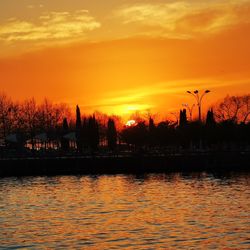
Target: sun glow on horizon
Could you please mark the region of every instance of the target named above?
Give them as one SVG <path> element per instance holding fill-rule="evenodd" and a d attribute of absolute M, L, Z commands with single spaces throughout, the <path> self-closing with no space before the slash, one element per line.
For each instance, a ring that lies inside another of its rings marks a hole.
<path fill-rule="evenodd" d="M 114 107 L 107 107 L 106 111 L 105 109 L 104 111 L 109 114 L 117 114 L 125 117 L 138 112 L 141 113 L 143 113 L 151 109 L 152 106 L 148 104 L 125 104 L 115 105 L 114 103 Z"/>
<path fill-rule="evenodd" d="M 127 121 L 126 125 L 127 127 L 131 127 L 136 125 L 136 121 L 134 120 L 131 120 Z"/>

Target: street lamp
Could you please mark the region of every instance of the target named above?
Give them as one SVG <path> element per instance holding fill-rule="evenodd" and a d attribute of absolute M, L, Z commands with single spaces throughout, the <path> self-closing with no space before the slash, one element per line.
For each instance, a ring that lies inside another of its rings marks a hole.
<path fill-rule="evenodd" d="M 203 97 L 207 94 L 211 92 L 210 90 L 205 90 L 200 97 L 199 92 L 200 91 L 196 90 L 192 92 L 191 91 L 187 91 L 188 94 L 190 94 L 195 97 L 195 98 L 197 102 L 198 109 L 199 115 L 199 121 L 201 121 L 201 109 Z"/>

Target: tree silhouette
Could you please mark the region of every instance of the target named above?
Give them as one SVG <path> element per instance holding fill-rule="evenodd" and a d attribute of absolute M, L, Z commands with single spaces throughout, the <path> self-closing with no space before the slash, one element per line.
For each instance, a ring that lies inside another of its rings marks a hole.
<path fill-rule="evenodd" d="M 76 138 L 77 150 L 78 152 L 82 152 L 83 145 L 82 138 L 82 133 L 81 116 L 80 109 L 78 105 L 76 107 Z"/>
<path fill-rule="evenodd" d="M 27 136 L 30 138 L 31 144 L 33 151 L 35 148 L 35 141 L 34 139 L 35 135 L 38 131 L 38 111 L 36 102 L 34 98 L 32 98 L 28 100 L 25 100 L 21 108 L 21 110 L 25 128 L 27 132 Z"/>
<path fill-rule="evenodd" d="M 69 133 L 69 127 L 67 119 L 68 118 L 64 118 L 63 120 L 62 133 L 61 142 L 61 146 L 62 150 L 67 152 L 69 149 L 69 140 L 63 137 L 65 136 L 65 135 Z"/>
<path fill-rule="evenodd" d="M 207 111 L 205 122 L 195 121 L 187 121 L 186 109 L 180 110 L 180 115 L 179 124 L 171 122 L 167 120 L 155 122 L 150 116 L 148 121 L 145 121 L 149 118 L 137 115 L 136 124 L 126 128 L 121 121 L 113 116 L 111 117 L 102 113 L 98 112 L 91 116 L 82 118 L 79 106 L 76 106 L 76 118 L 73 119 L 68 107 L 63 104 L 54 104 L 45 98 L 41 104 L 37 104 L 34 98 L 29 99 L 18 103 L 14 102 L 4 94 L 0 94 L 0 133 L 1 145 L 8 147 L 15 148 L 15 152 L 20 151 L 24 152 L 24 144 L 28 145 L 28 148 L 37 149 L 42 146 L 40 135 L 46 133 L 46 139 L 48 148 L 53 149 L 55 155 L 60 144 L 62 149 L 65 153 L 69 151 L 69 140 L 63 136 L 72 132 L 72 140 L 76 137 L 77 152 L 86 154 L 107 148 L 111 150 L 117 149 L 116 145 L 119 134 L 119 150 L 137 150 L 137 152 L 164 152 L 173 151 L 205 149 L 208 150 L 249 150 L 250 140 L 250 95 L 226 97 L 222 102 Z M 9 134 L 10 138 L 7 146 L 3 142 Z M 45 152 L 50 154 L 51 150 Z M 32 152 L 40 153 L 36 150 Z"/>
<path fill-rule="evenodd" d="M 175 138 L 177 141 L 176 130 L 173 124 L 170 123 L 172 122 L 166 121 L 162 121 L 156 126 L 156 130 L 155 135 L 156 133 L 155 140 L 155 145 L 162 147 L 166 147 L 171 145 L 175 145 Z"/>
<path fill-rule="evenodd" d="M 148 132 L 147 127 L 145 124 L 145 122 L 139 122 L 137 125 L 125 128 L 121 133 L 121 137 L 123 141 L 129 144 L 133 145 L 138 149 L 145 145 L 148 141 Z"/>
<path fill-rule="evenodd" d="M 0 96 L 0 127 L 2 134 L 3 139 L 5 139 L 6 136 L 9 132 L 10 134 L 10 126 L 11 124 L 10 115 L 12 108 L 13 103 L 12 103 L 11 99 L 7 97 L 4 93 L 1 93 Z"/>
<path fill-rule="evenodd" d="M 88 149 L 89 145 L 89 133 L 88 124 L 88 120 L 85 116 L 83 119 L 82 126 L 82 135 L 83 143 L 83 147 L 85 150 Z"/>
<path fill-rule="evenodd" d="M 156 132 L 156 127 L 154 121 L 152 117 L 150 117 L 149 120 L 149 132 L 148 130 L 149 134 L 148 136 L 149 144 L 150 146 L 154 146 L 156 144 L 155 140 Z"/>
<path fill-rule="evenodd" d="M 187 120 L 186 109 L 182 109 L 184 110 L 180 110 L 180 114 L 179 125 L 181 127 L 185 127 L 187 124 Z"/>
<path fill-rule="evenodd" d="M 242 122 L 246 123 L 250 121 L 250 94 L 246 94 L 248 95 L 238 96 L 226 96 L 223 101 L 216 105 L 215 109 L 215 113 L 218 120 L 222 122 L 227 120 L 231 120 L 236 123 L 238 123 Z"/>
<path fill-rule="evenodd" d="M 99 127 L 98 123 L 95 118 L 95 115 L 91 116 L 90 116 L 88 120 L 88 145 L 89 145 L 91 150 L 94 151 L 96 151 L 98 149 L 99 143 Z"/>
<path fill-rule="evenodd" d="M 211 110 L 208 110 L 206 120 L 206 125 L 210 127 L 215 125 L 217 123 L 215 121 L 213 109 L 209 109 Z"/>
<path fill-rule="evenodd" d="M 113 119 L 109 119 L 108 122 L 107 135 L 108 145 L 109 149 L 113 151 L 115 148 L 116 150 L 117 142 L 117 133 L 115 123 Z"/>

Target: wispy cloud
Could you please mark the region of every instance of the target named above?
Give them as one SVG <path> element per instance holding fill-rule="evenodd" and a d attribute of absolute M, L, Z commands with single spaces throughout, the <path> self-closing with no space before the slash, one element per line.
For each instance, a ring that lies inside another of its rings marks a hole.
<path fill-rule="evenodd" d="M 39 5 L 27 5 L 28 10 L 29 9 L 41 8 L 45 7 L 41 4 L 37 4 Z"/>
<path fill-rule="evenodd" d="M 194 89 L 204 90 L 208 88 L 211 90 L 224 87 L 230 87 L 231 85 L 235 85 L 235 82 L 231 82 L 229 81 L 225 82 L 217 81 L 209 79 L 189 79 L 189 80 L 166 82 L 162 82 L 156 83 L 152 85 L 120 91 L 115 92 L 106 94 L 104 98 L 101 98 L 91 104 L 82 107 L 86 110 L 104 110 L 109 113 L 116 112 L 120 114 L 127 114 L 132 113 L 135 111 L 147 111 L 153 109 L 157 107 L 157 102 L 156 100 L 172 96 L 184 98 L 187 94 L 186 93 L 187 90 L 196 90 Z M 248 84 L 249 80 L 242 82 L 236 82 L 242 84 Z M 199 83 L 204 81 L 204 84 Z M 205 82 L 211 82 L 208 84 Z"/>
<path fill-rule="evenodd" d="M 103 99 L 104 103 L 108 103 L 109 105 L 120 104 L 131 104 L 135 102 L 139 103 L 145 100 L 146 97 L 149 97 L 170 94 L 185 94 L 187 90 L 202 89 L 210 88 L 214 88 L 230 86 L 232 83 L 228 81 L 223 83 L 221 82 L 210 79 L 188 79 L 190 80 L 177 81 L 173 81 L 154 83 L 152 88 L 152 85 L 131 89 L 129 90 L 116 92 L 104 100 Z M 210 82 L 209 85 L 205 82 Z M 204 82 L 202 85 L 201 82 Z"/>
<path fill-rule="evenodd" d="M 129 24 L 137 25 L 141 28 L 141 32 L 146 34 L 159 35 L 170 37 L 187 38 L 195 36 L 197 34 L 209 34 L 214 33 L 241 22 L 250 22 L 249 16 L 250 12 L 249 8 L 250 4 L 250 1 L 242 0 L 236 1 L 216 1 L 204 2 L 196 1 L 198 2 L 187 1 L 164 3 L 142 4 L 136 4 L 125 6 L 115 11 L 115 16 L 122 20 L 124 25 L 131 25 Z"/>
<path fill-rule="evenodd" d="M 79 10 L 71 13 L 69 12 L 53 12 L 43 13 L 38 19 L 33 21 L 34 22 L 12 18 L 5 22 L 0 25 L 0 40 L 7 42 L 22 41 L 31 41 L 52 40 L 69 39 L 76 38 L 80 38 L 84 37 L 87 32 L 94 30 L 100 27 L 102 25 L 91 16 L 87 10 Z"/>

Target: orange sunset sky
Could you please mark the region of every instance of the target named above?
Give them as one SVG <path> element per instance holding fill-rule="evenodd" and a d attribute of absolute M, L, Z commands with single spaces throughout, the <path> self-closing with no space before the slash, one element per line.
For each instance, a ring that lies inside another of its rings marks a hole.
<path fill-rule="evenodd" d="M 91 112 L 97 110 L 111 114 L 115 113 L 121 115 L 128 114 L 137 110 L 148 110 L 153 113 L 171 112 L 181 108 L 183 103 L 194 104 L 194 98 L 186 93 L 187 90 L 211 90 L 204 100 L 208 106 L 227 95 L 238 95 L 250 93 L 250 0 L 188 0 L 184 1 L 164 0 L 55 0 L 8 0 L 0 2 L 0 92 L 4 92 L 15 100 L 22 100 L 32 97 L 41 102 L 45 96 L 56 102 L 65 102 L 72 106 L 79 104 L 83 112 Z"/>

